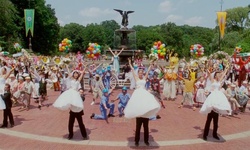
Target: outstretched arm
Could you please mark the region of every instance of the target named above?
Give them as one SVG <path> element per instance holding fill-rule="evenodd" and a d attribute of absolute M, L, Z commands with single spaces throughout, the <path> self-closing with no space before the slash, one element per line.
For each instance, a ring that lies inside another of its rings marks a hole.
<path fill-rule="evenodd" d="M 110 47 L 109 50 L 112 54 L 114 56 L 115 55 L 112 51 Z"/>
<path fill-rule="evenodd" d="M 134 79 L 136 79 L 137 81 L 138 78 L 135 73 L 135 71 L 132 65 L 131 66 L 131 61 L 132 60 L 128 59 L 130 68 L 131 68 Z"/>
<path fill-rule="evenodd" d="M 118 57 L 124 49 L 123 47 L 120 52 L 118 53 Z"/>
<path fill-rule="evenodd" d="M 152 65 L 151 63 L 150 65 L 145 76 L 145 79 L 149 78 L 148 77 L 148 75 L 151 69 Z"/>

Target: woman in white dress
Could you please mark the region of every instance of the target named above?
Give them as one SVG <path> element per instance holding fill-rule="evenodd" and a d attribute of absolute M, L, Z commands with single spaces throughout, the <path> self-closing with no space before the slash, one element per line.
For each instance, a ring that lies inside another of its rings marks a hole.
<path fill-rule="evenodd" d="M 195 85 L 197 89 L 196 96 L 196 102 L 200 103 L 204 103 L 206 99 L 205 90 L 204 91 L 205 85 L 205 81 L 204 77 L 202 77 L 199 79 L 200 80 L 196 82 Z"/>
<path fill-rule="evenodd" d="M 139 147 L 140 133 L 141 126 L 143 123 L 144 131 L 144 144 L 149 145 L 148 139 L 149 135 L 149 127 L 148 129 L 149 118 L 155 116 L 160 109 L 160 105 L 153 95 L 145 89 L 146 80 L 148 76 L 149 71 L 151 67 L 151 64 L 145 76 L 144 78 L 143 75 L 143 70 L 139 70 L 138 72 L 138 76 L 135 75 L 135 72 L 131 64 L 131 60 L 129 58 L 129 64 L 132 69 L 132 72 L 136 82 L 137 87 L 133 93 L 124 110 L 125 117 L 128 118 L 136 118 L 136 126 L 135 141 L 135 145 Z"/>
<path fill-rule="evenodd" d="M 110 47 L 109 50 L 113 56 L 113 68 L 118 76 L 120 72 L 119 57 L 119 56 L 124 49 L 123 47 L 122 49 L 118 54 L 116 50 L 114 54 L 111 49 Z"/>
<path fill-rule="evenodd" d="M 211 88 L 210 93 L 206 99 L 200 111 L 200 113 L 205 114 L 207 114 L 207 118 L 204 131 L 203 138 L 205 140 L 207 140 L 207 138 L 209 131 L 210 124 L 213 119 L 214 126 L 213 131 L 213 137 L 218 140 L 220 140 L 220 139 L 217 134 L 218 124 L 219 114 L 230 114 L 231 112 L 231 107 L 226 96 L 225 95 L 221 90 L 222 84 L 223 83 L 219 81 L 223 81 L 228 70 L 228 66 L 222 73 L 216 72 L 214 74 L 214 78 L 210 78 L 211 82 Z"/>
<path fill-rule="evenodd" d="M 8 68 L 5 66 L 1 68 L 0 71 L 0 94 L 4 94 L 4 91 L 5 83 L 7 79 L 8 77 L 9 79 L 10 74 L 13 72 L 14 68 L 12 68 L 12 69 L 8 71 Z M 1 97 L 0 95 L 0 110 L 6 109 L 5 103 L 4 102 L 2 98 Z"/>
<path fill-rule="evenodd" d="M 63 110 L 67 110 L 71 108 L 72 107 L 77 107 L 79 110 L 83 110 L 83 102 L 81 97 L 78 91 L 81 87 L 81 86 L 80 82 L 84 75 L 85 70 L 81 71 L 75 71 L 77 70 L 73 71 L 72 76 L 70 76 L 70 85 L 69 89 L 62 93 L 57 99 L 54 103 L 53 106 L 56 108 Z"/>

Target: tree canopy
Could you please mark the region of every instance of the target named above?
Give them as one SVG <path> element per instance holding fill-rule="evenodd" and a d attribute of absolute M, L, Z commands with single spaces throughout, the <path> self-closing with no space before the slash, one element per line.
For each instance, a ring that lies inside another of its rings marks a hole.
<path fill-rule="evenodd" d="M 1 4 L 0 9 L 1 16 L 0 17 L 0 46 L 12 53 L 16 52 L 12 45 L 16 42 L 20 43 L 24 48 L 28 48 L 29 39 L 25 34 L 24 9 L 30 8 L 35 9 L 34 38 L 32 36 L 32 48 L 34 52 L 49 55 L 58 53 L 58 45 L 65 37 L 72 41 L 71 51 L 74 52 L 80 51 L 84 53 L 90 43 L 97 43 L 102 46 L 102 50 L 109 47 L 114 48 L 114 32 L 116 29 L 120 29 L 120 25 L 114 20 L 105 20 L 98 24 L 96 23 L 92 23 L 85 26 L 75 23 L 71 23 L 60 27 L 55 15 L 55 11 L 50 5 L 46 5 L 45 0 L 0 0 Z M 201 44 L 205 49 L 205 54 L 208 55 L 218 50 L 219 44 L 219 32 L 218 25 L 213 29 L 209 28 L 185 25 L 179 26 L 172 22 L 165 22 L 167 23 L 153 26 L 136 25 L 132 27 L 136 32 L 136 45 L 137 49 L 144 50 L 146 54 L 149 54 L 154 42 L 160 41 L 166 45 L 167 49 L 173 49 L 181 56 L 190 56 L 190 46 L 194 44 Z M 244 52 L 250 52 L 250 5 L 245 7 L 238 7 L 225 10 L 227 12 L 226 29 L 224 38 L 220 41 L 220 49 L 229 53 L 232 53 L 235 46 L 241 45 Z"/>

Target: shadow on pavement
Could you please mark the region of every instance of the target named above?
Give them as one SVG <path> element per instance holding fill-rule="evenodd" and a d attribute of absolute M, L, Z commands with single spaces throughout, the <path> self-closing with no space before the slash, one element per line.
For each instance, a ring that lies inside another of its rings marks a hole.
<path fill-rule="evenodd" d="M 140 139 L 139 146 L 135 146 L 134 138 L 136 137 L 129 137 L 127 138 L 128 142 L 128 147 L 132 149 L 158 149 L 159 147 L 158 143 L 154 141 L 154 139 L 150 134 L 149 137 L 149 144 L 151 145 L 147 146 L 144 142 L 144 140 L 143 136 L 144 138 L 144 134 L 142 131 L 140 134 Z"/>

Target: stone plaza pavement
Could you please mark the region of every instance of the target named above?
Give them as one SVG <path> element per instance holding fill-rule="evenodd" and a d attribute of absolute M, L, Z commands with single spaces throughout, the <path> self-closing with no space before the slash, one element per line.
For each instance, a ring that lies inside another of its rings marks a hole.
<path fill-rule="evenodd" d="M 40 110 L 37 108 L 37 104 L 32 101 L 30 111 L 23 111 L 19 110 L 19 107 L 13 107 L 12 110 L 15 122 L 15 126 L 11 128 L 0 129 L 0 149 L 7 150 L 46 150 L 50 149 L 57 150 L 65 150 L 70 149 L 74 150 L 83 149 L 92 150 L 99 149 L 106 150 L 119 149 L 123 150 L 130 149 L 167 149 L 172 150 L 179 149 L 192 150 L 207 149 L 220 150 L 224 149 L 229 150 L 238 150 L 249 149 L 250 145 L 250 111 L 248 106 L 245 113 L 240 114 L 233 117 L 225 116 L 219 116 L 219 127 L 218 131 L 221 141 L 214 140 L 211 135 L 213 125 L 211 122 L 211 127 L 210 134 L 207 141 L 202 141 L 202 134 L 206 118 L 206 116 L 199 113 L 199 108 L 195 112 L 187 105 L 182 108 L 177 108 L 183 96 L 178 96 L 176 101 L 164 101 L 166 108 L 160 110 L 159 114 L 161 119 L 150 121 L 149 125 L 150 129 L 150 147 L 146 147 L 143 141 L 143 130 L 141 130 L 141 140 L 139 148 L 134 146 L 135 119 L 128 120 L 122 117 L 118 117 L 117 102 L 115 102 L 115 117 L 108 119 L 108 123 L 102 120 L 93 120 L 89 118 L 92 113 L 100 114 L 98 104 L 91 106 L 92 95 L 86 91 L 86 99 L 84 103 L 85 110 L 84 113 L 83 120 L 90 138 L 89 140 L 83 141 L 78 127 L 77 121 L 75 121 L 74 132 L 74 136 L 72 140 L 67 140 L 68 133 L 67 128 L 68 119 L 69 115 L 68 111 L 61 111 L 56 109 L 52 106 L 44 107 Z M 49 99 L 45 104 L 52 104 L 61 92 L 48 91 Z M 120 89 L 116 89 L 110 99 L 114 99 L 121 91 Z M 2 121 L 2 110 L 0 116 L 0 121 Z M 133 91 L 127 91 L 131 94 Z"/>

